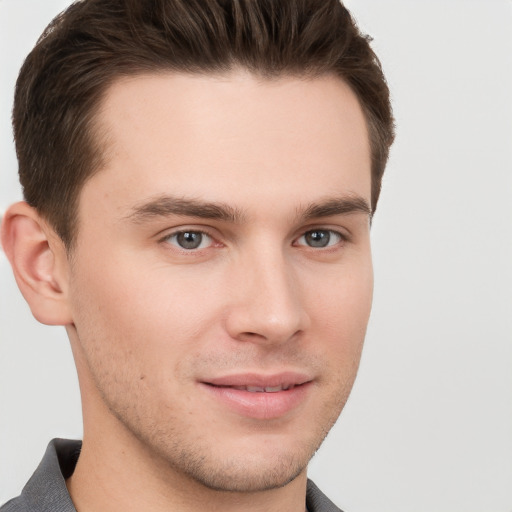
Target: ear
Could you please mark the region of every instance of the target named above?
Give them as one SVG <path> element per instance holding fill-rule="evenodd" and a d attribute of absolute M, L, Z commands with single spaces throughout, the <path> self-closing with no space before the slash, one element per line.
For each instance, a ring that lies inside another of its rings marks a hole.
<path fill-rule="evenodd" d="M 66 250 L 60 238 L 44 219 L 40 217 L 36 210 L 23 201 L 11 206 L 5 213 L 1 229 L 2 246 L 11 264 L 16 281 L 35 318 L 41 323 L 49 325 L 66 325 L 72 323 L 67 297 L 69 266 Z"/>

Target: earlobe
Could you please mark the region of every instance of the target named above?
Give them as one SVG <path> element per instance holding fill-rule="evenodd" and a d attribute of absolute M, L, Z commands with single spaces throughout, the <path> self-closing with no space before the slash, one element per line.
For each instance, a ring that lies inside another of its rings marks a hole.
<path fill-rule="evenodd" d="M 66 325 L 72 323 L 67 293 L 67 272 L 68 262 L 64 245 L 49 225 L 40 216 L 35 209 L 24 202 L 19 202 L 11 206 L 4 215 L 1 232 L 3 248 L 11 264 L 16 281 L 35 318 L 42 323 L 49 325 Z"/>

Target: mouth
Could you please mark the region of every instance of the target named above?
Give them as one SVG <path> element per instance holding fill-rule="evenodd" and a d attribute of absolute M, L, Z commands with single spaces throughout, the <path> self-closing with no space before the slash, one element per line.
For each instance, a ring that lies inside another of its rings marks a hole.
<path fill-rule="evenodd" d="M 209 383 L 205 383 L 205 384 L 221 388 L 230 388 L 236 390 L 242 391 L 246 391 L 250 393 L 275 393 L 283 391 L 287 391 L 296 387 L 304 384 L 305 383 L 297 384 L 285 384 L 274 386 L 267 386 L 245 385 L 232 385 L 234 386 L 226 385 L 217 385 Z"/>
<path fill-rule="evenodd" d="M 303 374 L 289 372 L 272 375 L 242 374 L 210 379 L 200 382 L 201 387 L 213 397 L 219 406 L 241 416 L 262 420 L 274 419 L 286 416 L 299 408 L 309 395 L 313 382 L 312 378 Z"/>

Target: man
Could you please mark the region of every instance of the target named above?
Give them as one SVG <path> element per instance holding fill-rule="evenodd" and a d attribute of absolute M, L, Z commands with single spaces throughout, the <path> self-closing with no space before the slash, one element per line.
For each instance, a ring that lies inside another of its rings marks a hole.
<path fill-rule="evenodd" d="M 7 503 L 1 511 L 195 510 L 339 511 L 307 478 L 307 464 L 342 411 L 355 378 L 371 306 L 372 276 L 369 230 L 393 133 L 389 93 L 377 59 L 343 6 L 334 0 L 226 2 L 87 0 L 74 4 L 51 24 L 23 65 L 17 84 L 13 117 L 20 176 L 26 201 L 12 206 L 5 214 L 1 239 L 18 284 L 35 317 L 42 323 L 67 327 L 81 387 L 84 428 L 83 443 L 55 439 L 21 496 Z"/>

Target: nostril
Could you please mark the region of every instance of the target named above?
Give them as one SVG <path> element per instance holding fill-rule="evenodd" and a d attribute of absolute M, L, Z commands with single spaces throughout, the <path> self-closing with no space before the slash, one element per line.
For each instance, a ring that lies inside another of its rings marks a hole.
<path fill-rule="evenodd" d="M 240 339 L 248 341 L 250 340 L 252 341 L 256 341 L 259 339 L 264 340 L 265 336 L 261 334 L 259 334 L 255 332 L 243 332 L 237 337 Z"/>
<path fill-rule="evenodd" d="M 297 339 L 308 328 L 309 318 L 298 294 L 285 293 L 281 289 L 282 293 L 268 294 L 264 296 L 253 293 L 247 293 L 240 296 L 236 296 L 226 309 L 226 313 L 224 326 L 232 339 L 252 343 L 258 343 L 270 345 L 281 344 Z"/>

